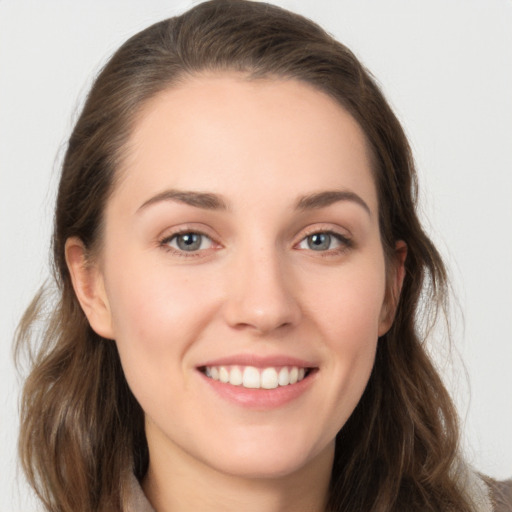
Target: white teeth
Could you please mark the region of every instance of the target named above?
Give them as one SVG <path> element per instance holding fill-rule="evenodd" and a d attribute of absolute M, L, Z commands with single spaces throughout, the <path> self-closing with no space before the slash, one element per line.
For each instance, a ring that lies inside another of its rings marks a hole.
<path fill-rule="evenodd" d="M 265 389 L 273 389 L 278 387 L 278 376 L 277 371 L 273 368 L 265 368 L 261 374 L 261 387 Z"/>
<path fill-rule="evenodd" d="M 278 379 L 278 384 L 281 386 L 285 386 L 289 384 L 290 384 L 289 373 L 288 369 L 287 367 L 283 367 L 279 372 Z"/>
<path fill-rule="evenodd" d="M 224 367 L 220 367 L 219 370 L 219 380 L 224 383 L 225 383 L 229 382 L 229 374 L 228 370 Z"/>
<path fill-rule="evenodd" d="M 254 367 L 248 367 L 244 368 L 243 375 L 243 381 L 242 385 L 246 388 L 252 388 L 256 389 L 261 387 L 260 384 L 260 375 L 258 369 Z"/>
<path fill-rule="evenodd" d="M 306 368 L 293 366 L 277 368 L 273 367 L 262 368 L 258 368 L 251 366 L 209 366 L 204 369 L 205 375 L 211 379 L 236 386 L 240 386 L 251 389 L 272 389 L 293 384 L 303 380 L 306 374 Z"/>
<path fill-rule="evenodd" d="M 243 381 L 243 376 L 241 371 L 239 367 L 234 367 L 231 369 L 229 383 L 233 385 L 238 386 L 242 385 Z"/>

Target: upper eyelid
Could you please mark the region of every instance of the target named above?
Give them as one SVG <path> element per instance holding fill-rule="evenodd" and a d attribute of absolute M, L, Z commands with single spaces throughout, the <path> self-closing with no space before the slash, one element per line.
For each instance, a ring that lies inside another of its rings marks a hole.
<path fill-rule="evenodd" d="M 299 231 L 294 238 L 300 241 L 309 236 L 320 233 L 328 233 L 349 240 L 353 238 L 352 234 L 348 229 L 339 227 L 333 227 L 331 223 L 331 225 L 316 224 L 312 226 L 309 226 Z"/>
<path fill-rule="evenodd" d="M 209 235 L 205 233 L 199 231 L 187 230 L 183 230 L 185 231 L 181 231 L 175 232 L 161 238 L 161 242 L 166 242 L 172 240 L 180 235 L 193 234 L 205 237 L 209 239 L 213 242 L 215 242 L 213 238 Z"/>
<path fill-rule="evenodd" d="M 312 231 L 314 232 L 308 234 L 301 239 L 302 240 L 316 234 L 326 234 L 332 236 L 341 240 L 350 241 L 350 238 L 339 232 L 331 230 L 322 230 L 318 231 Z"/>
<path fill-rule="evenodd" d="M 318 231 L 314 231 L 302 237 L 299 241 L 294 244 L 294 247 L 298 246 L 311 236 L 318 234 L 326 234 L 334 238 L 341 244 L 347 245 L 348 246 L 353 244 L 352 239 L 340 233 L 330 230 L 322 230 Z"/>
<path fill-rule="evenodd" d="M 198 252 L 207 250 L 211 250 L 213 248 L 217 249 L 222 246 L 213 238 L 207 234 L 195 231 L 185 231 L 183 232 L 178 232 L 162 238 L 159 242 L 159 245 L 163 245 L 171 247 L 170 244 L 173 241 L 177 239 L 177 237 L 191 233 L 195 234 L 207 239 L 211 243 L 211 247 L 190 252 Z M 175 250 L 180 250 L 179 248 Z"/>
<path fill-rule="evenodd" d="M 181 234 L 193 233 L 205 236 L 209 238 L 213 241 L 217 241 L 218 237 L 210 231 L 212 230 L 202 226 L 198 227 L 197 225 L 189 224 L 184 224 L 177 227 L 173 227 L 164 229 L 156 238 L 161 241 L 166 239 L 170 239 Z"/>

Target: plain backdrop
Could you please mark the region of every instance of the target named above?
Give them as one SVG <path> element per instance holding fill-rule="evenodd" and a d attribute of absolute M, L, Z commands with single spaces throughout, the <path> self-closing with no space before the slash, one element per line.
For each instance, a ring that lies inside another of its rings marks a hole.
<path fill-rule="evenodd" d="M 280 0 L 275 3 L 312 17 L 353 50 L 377 78 L 408 133 L 419 168 L 422 218 L 448 263 L 461 314 L 455 315 L 453 354 L 443 348 L 444 338 L 432 346 L 463 420 L 464 448 L 469 459 L 480 471 L 501 479 L 512 475 L 512 0 Z M 94 2 L 0 0 L 0 512 L 37 510 L 16 464 L 17 408 L 19 385 L 10 354 L 15 326 L 32 295 L 48 275 L 48 255 L 54 195 L 63 148 L 91 80 L 111 53 L 129 36 L 152 23 L 182 11 L 197 2 L 186 1 L 98 0 Z"/>

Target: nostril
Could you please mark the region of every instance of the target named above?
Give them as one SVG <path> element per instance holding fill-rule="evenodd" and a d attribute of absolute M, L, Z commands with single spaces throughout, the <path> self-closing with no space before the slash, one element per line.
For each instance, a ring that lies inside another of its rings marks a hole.
<path fill-rule="evenodd" d="M 231 327 L 239 330 L 246 329 L 251 329 L 262 333 L 266 333 L 278 330 L 282 331 L 291 328 L 299 323 L 301 316 L 301 311 L 295 301 L 289 299 L 285 301 L 281 302 L 269 299 L 265 304 L 255 302 L 254 297 L 246 297 L 241 299 L 232 299 L 224 305 L 225 318 L 227 322 Z"/>
<path fill-rule="evenodd" d="M 237 261 L 230 262 L 232 271 L 230 281 L 225 283 L 225 300 L 222 307 L 225 314 L 225 319 L 231 327 L 239 329 L 250 329 L 262 333 L 286 329 L 297 324 L 301 317 L 301 309 L 293 288 L 297 281 L 283 269 L 283 259 L 278 253 L 266 254 L 265 258 L 255 258 L 254 251 L 241 250 Z"/>

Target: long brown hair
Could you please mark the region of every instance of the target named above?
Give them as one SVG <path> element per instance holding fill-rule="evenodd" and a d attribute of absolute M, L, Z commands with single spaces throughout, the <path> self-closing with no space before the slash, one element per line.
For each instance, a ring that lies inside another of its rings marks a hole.
<path fill-rule="evenodd" d="M 381 237 L 386 254 L 390 256 L 398 239 L 407 242 L 406 274 L 393 328 L 379 341 L 374 369 L 361 401 L 337 437 L 330 492 L 329 510 L 400 511 L 463 511 L 472 510 L 453 473 L 458 447 L 458 424 L 452 402 L 425 351 L 418 320 L 420 306 L 434 312 L 445 303 L 447 275 L 440 256 L 419 223 L 416 212 L 417 186 L 412 155 L 403 130 L 373 79 L 352 53 L 311 21 L 269 4 L 239 0 L 215 0 L 201 4 L 180 16 L 157 23 L 129 39 L 113 56 L 96 79 L 70 138 L 63 165 L 57 200 L 53 241 L 54 275 L 57 303 L 53 306 L 46 290 L 37 295 L 21 321 L 17 336 L 17 350 L 30 349 L 32 369 L 23 388 L 19 453 L 28 479 L 48 511 L 124 510 L 130 473 L 141 479 L 148 467 L 148 450 L 144 432 L 144 415 L 126 383 L 115 344 L 102 339 L 91 329 L 74 294 L 63 250 L 68 237 L 79 237 L 91 255 L 101 247 L 103 211 L 116 182 L 116 171 L 123 157 L 123 149 L 140 108 L 154 95 L 201 71 L 238 71 L 253 79 L 267 76 L 305 81 L 336 99 L 360 124 L 372 149 L 374 177 L 378 193 Z"/>

